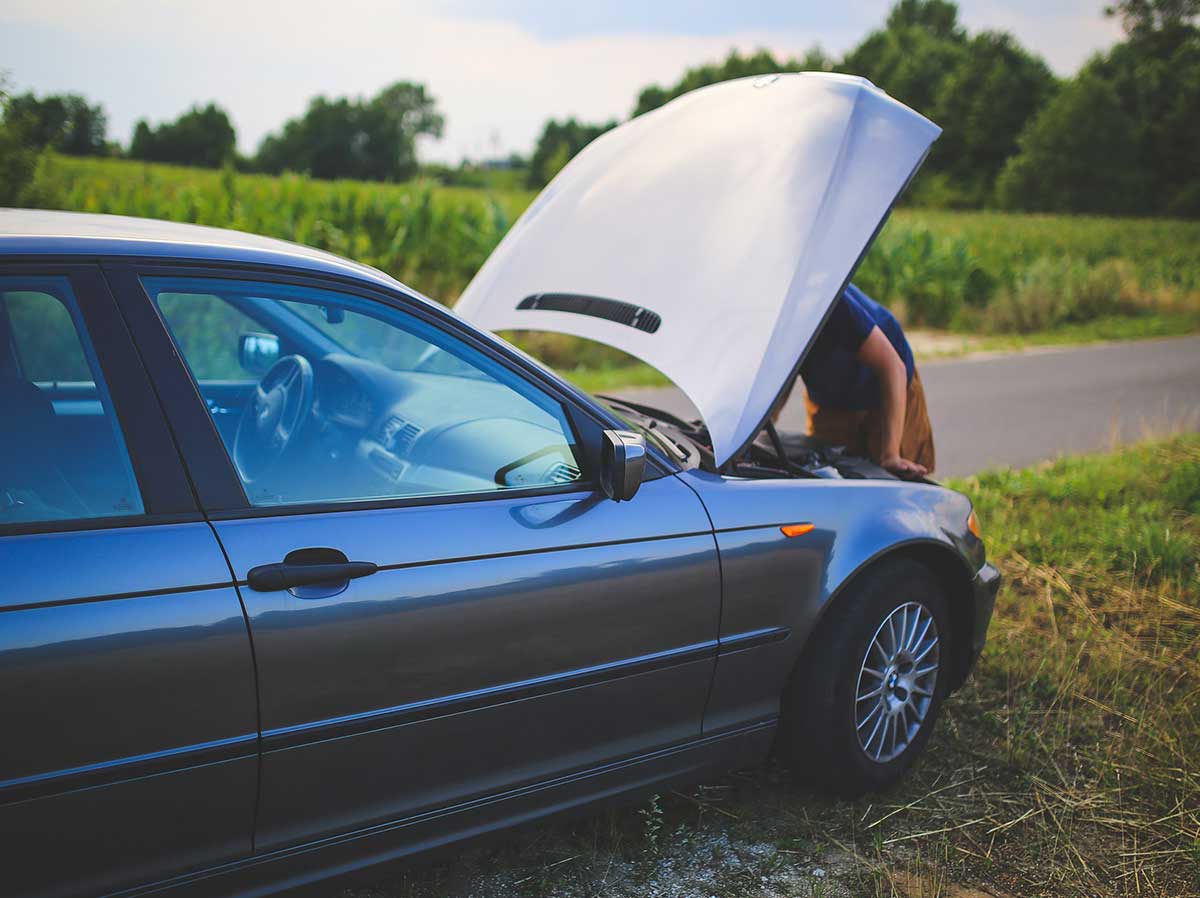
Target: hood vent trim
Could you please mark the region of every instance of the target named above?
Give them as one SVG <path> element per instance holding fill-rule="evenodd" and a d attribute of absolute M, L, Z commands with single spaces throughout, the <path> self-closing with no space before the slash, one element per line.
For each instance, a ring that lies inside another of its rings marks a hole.
<path fill-rule="evenodd" d="M 575 294 L 555 293 L 544 293 L 526 297 L 517 306 L 517 310 L 535 310 L 564 312 L 600 318 L 631 327 L 649 334 L 656 334 L 662 322 L 661 316 L 654 312 L 641 306 L 617 300 Z"/>

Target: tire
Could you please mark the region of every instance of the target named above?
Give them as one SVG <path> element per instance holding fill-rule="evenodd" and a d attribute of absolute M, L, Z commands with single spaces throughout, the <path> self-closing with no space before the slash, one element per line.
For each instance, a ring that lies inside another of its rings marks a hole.
<path fill-rule="evenodd" d="M 778 744 L 779 758 L 818 790 L 850 798 L 891 786 L 900 779 L 924 749 L 939 714 L 950 677 L 952 637 L 947 599 L 942 585 L 928 568 L 906 558 L 878 563 L 855 579 L 815 630 L 785 690 Z M 936 661 L 937 666 L 932 675 L 927 670 Z M 891 641 L 896 636 L 899 652 Z"/>

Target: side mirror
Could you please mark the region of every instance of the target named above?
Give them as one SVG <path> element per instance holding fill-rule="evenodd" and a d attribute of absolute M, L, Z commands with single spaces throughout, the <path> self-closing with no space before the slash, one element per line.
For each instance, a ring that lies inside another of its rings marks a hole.
<path fill-rule="evenodd" d="M 606 430 L 603 434 L 601 469 L 601 483 L 604 493 L 614 501 L 632 500 L 640 487 L 645 465 L 646 447 L 644 439 L 640 434 L 628 431 Z"/>
<path fill-rule="evenodd" d="M 258 333 L 249 333 L 239 336 L 239 362 L 244 370 L 259 375 L 267 373 L 280 357 L 280 345 L 279 338 L 272 334 Z"/>

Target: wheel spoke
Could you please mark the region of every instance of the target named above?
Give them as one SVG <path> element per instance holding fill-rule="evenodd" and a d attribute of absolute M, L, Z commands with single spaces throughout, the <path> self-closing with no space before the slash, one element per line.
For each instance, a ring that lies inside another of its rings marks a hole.
<path fill-rule="evenodd" d="M 868 652 L 868 659 L 872 651 L 877 651 L 880 658 L 886 665 L 889 659 L 888 654 L 882 642 L 881 638 L 882 634 L 878 634 L 872 643 L 871 649 Z"/>
<path fill-rule="evenodd" d="M 918 664 L 939 644 L 936 636 L 920 653 L 915 655 L 912 660 L 914 665 Z"/>
<path fill-rule="evenodd" d="M 892 726 L 892 719 L 890 715 L 884 714 L 882 718 L 883 723 L 883 727 L 880 733 L 878 749 L 874 752 L 876 760 L 880 760 L 885 751 L 886 746 Z"/>
<path fill-rule="evenodd" d="M 914 637 L 907 647 L 911 651 L 916 649 L 924 640 L 930 628 L 933 624 L 933 619 L 930 615 L 926 620 L 924 627 L 921 630 L 919 635 L 916 635 L 916 627 L 914 627 Z"/>
<path fill-rule="evenodd" d="M 882 695 L 884 691 L 882 684 L 880 686 L 869 692 L 858 696 L 856 700 L 858 703 Z"/>
<path fill-rule="evenodd" d="M 861 722 L 857 724 L 856 729 L 861 731 L 876 713 L 881 711 L 883 707 L 882 703 L 878 703 L 871 708 Z M 878 721 L 876 725 L 878 727 Z"/>
<path fill-rule="evenodd" d="M 879 732 L 881 725 L 886 727 L 886 722 L 888 718 L 887 713 L 880 713 L 875 724 L 867 738 L 862 744 L 865 750 L 869 752 L 876 735 Z M 881 710 L 882 712 L 882 705 L 880 705 Z"/>
<path fill-rule="evenodd" d="M 873 676 L 882 681 L 884 678 L 883 672 L 869 667 L 863 666 L 862 672 Z"/>
<path fill-rule="evenodd" d="M 938 661 L 933 661 L 927 666 L 914 671 L 913 675 L 914 683 L 928 688 L 932 686 L 928 679 L 932 676 L 936 681 L 936 676 L 939 666 Z"/>

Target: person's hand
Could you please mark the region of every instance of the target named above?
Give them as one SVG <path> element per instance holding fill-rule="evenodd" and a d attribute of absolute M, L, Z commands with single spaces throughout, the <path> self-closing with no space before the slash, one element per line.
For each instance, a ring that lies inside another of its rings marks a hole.
<path fill-rule="evenodd" d="M 881 462 L 881 466 L 893 474 L 903 479 L 914 479 L 925 476 L 929 473 L 927 467 L 908 460 L 898 455 L 884 457 Z"/>

